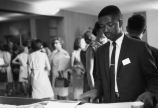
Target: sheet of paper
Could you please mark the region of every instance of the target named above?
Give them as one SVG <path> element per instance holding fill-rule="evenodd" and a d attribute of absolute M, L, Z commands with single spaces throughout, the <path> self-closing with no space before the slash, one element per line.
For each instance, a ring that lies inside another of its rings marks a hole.
<path fill-rule="evenodd" d="M 76 108 L 77 106 L 80 102 L 78 101 L 51 101 L 43 108 Z"/>
<path fill-rule="evenodd" d="M 0 103 L 0 108 L 17 108 L 15 107 L 17 106 L 13 105 L 1 104 Z"/>
<path fill-rule="evenodd" d="M 77 106 L 77 108 L 131 108 L 131 107 L 133 104 L 138 106 L 136 107 L 138 108 L 142 108 L 143 103 L 141 102 L 125 102 L 121 103 L 115 103 L 103 104 L 99 104 L 87 103 Z"/>

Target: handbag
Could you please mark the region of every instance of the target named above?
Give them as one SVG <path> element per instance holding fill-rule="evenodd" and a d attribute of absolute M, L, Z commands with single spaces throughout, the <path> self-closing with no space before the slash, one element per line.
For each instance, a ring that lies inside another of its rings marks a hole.
<path fill-rule="evenodd" d="M 70 83 L 70 80 L 66 78 L 63 77 L 63 71 L 59 71 L 59 73 L 58 71 L 59 75 L 55 80 L 55 87 L 68 87 Z"/>

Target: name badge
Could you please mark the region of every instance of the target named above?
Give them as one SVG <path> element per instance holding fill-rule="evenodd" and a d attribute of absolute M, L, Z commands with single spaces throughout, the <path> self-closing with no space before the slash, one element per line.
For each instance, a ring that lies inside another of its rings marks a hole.
<path fill-rule="evenodd" d="M 122 62 L 124 66 L 131 63 L 131 62 L 129 58 L 125 58 L 127 59 L 122 60 Z"/>

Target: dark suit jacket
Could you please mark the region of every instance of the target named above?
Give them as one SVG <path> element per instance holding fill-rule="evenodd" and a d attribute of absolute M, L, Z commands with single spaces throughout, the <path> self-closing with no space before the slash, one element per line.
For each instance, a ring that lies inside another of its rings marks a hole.
<path fill-rule="evenodd" d="M 155 60 L 156 65 L 158 68 L 158 49 L 154 47 L 150 46 L 151 51 L 153 56 Z"/>
<path fill-rule="evenodd" d="M 141 41 L 124 36 L 124 37 L 121 48 L 119 57 L 117 73 L 117 83 L 120 96 L 119 102 L 135 101 L 140 94 L 146 91 L 150 91 L 154 93 L 158 92 L 158 72 L 153 58 L 151 54 L 151 51 L 146 43 Z M 98 96 L 103 98 L 103 102 L 107 103 L 114 102 L 116 101 L 112 98 L 114 95 L 114 90 L 110 90 L 109 73 L 109 44 L 107 44 L 109 43 L 105 44 L 99 48 L 98 49 L 96 53 L 95 68 L 94 68 L 96 72 L 95 79 L 96 88 L 98 91 Z M 126 59 L 127 59 L 128 57 L 131 63 L 124 65 L 123 65 L 122 61 Z"/>
<path fill-rule="evenodd" d="M 158 49 L 154 47 L 150 46 L 149 47 L 155 60 L 156 65 L 158 68 Z M 141 40 L 138 36 L 130 36 L 135 39 Z"/>

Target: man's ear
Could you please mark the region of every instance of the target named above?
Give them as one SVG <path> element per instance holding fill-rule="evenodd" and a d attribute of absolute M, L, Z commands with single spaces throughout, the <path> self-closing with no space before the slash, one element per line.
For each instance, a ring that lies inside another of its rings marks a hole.
<path fill-rule="evenodd" d="M 129 32 L 128 26 L 126 26 L 126 31 Z"/>

